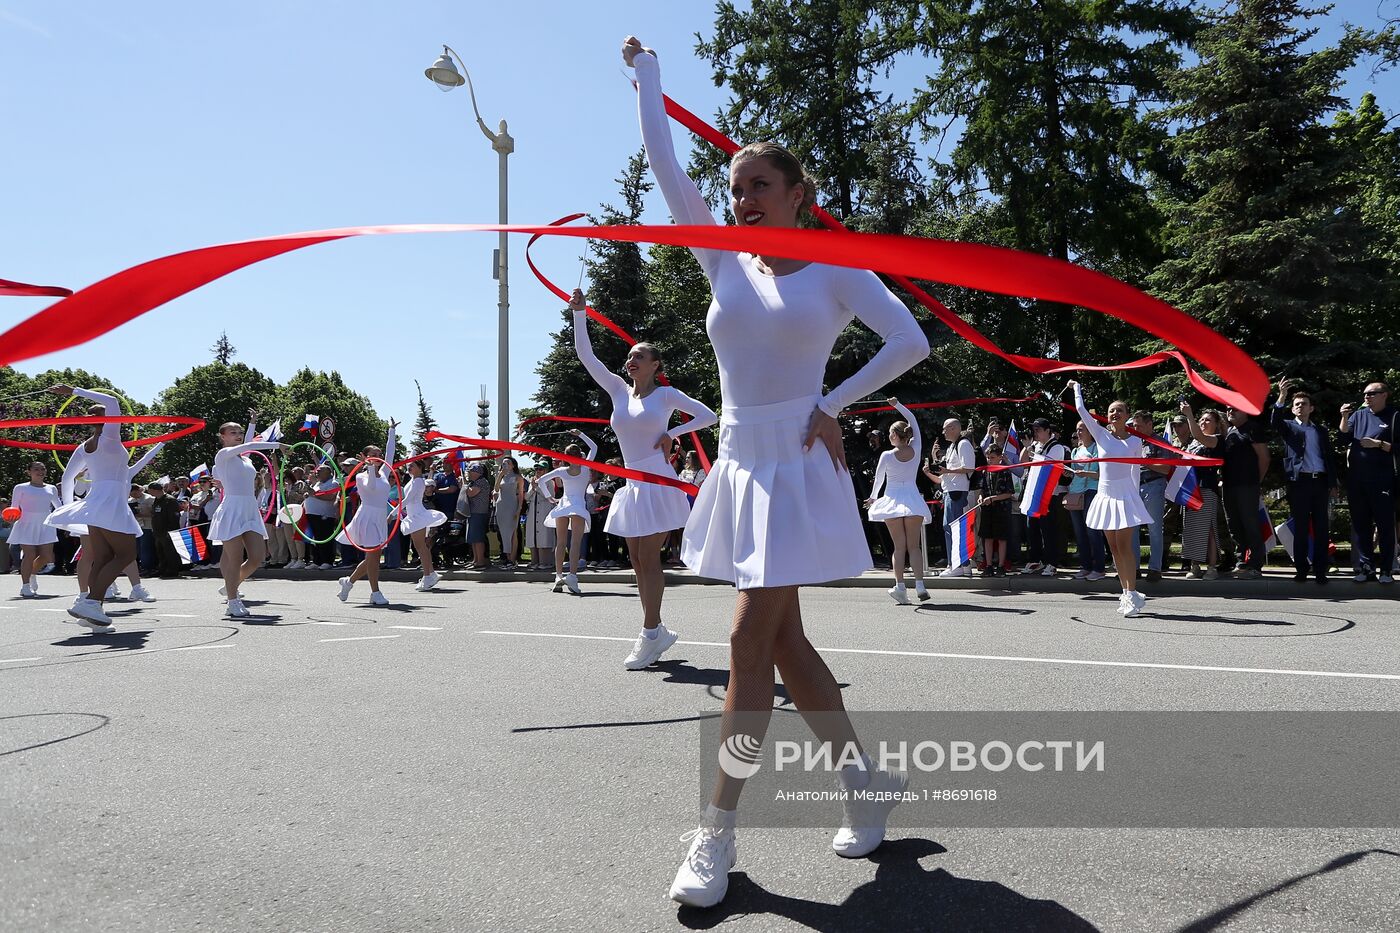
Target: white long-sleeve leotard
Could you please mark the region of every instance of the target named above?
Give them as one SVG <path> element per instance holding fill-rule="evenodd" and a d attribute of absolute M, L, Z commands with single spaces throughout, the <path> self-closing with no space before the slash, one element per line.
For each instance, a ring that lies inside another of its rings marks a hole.
<path fill-rule="evenodd" d="M 561 480 L 564 490 L 558 498 L 549 497 L 550 504 L 557 505 L 561 502 L 571 505 L 575 505 L 586 511 L 585 505 L 587 488 L 593 472 L 590 468 L 580 466 L 578 474 L 569 473 L 569 468 L 565 466 L 553 470 L 536 480 L 538 486 L 547 491 L 552 480 Z M 580 432 L 577 437 L 587 446 L 586 460 L 595 460 L 598 449 L 597 445 L 587 434 Z"/>
<path fill-rule="evenodd" d="M 821 394 L 826 366 L 838 335 L 855 317 L 882 337 L 883 347 L 865 366 L 822 398 L 818 408 L 835 417 L 844 406 L 880 388 L 929 356 L 929 344 L 910 312 L 870 271 L 814 264 L 776 278 L 759 271 L 751 254 L 693 249 L 712 286 L 713 298 L 706 319 L 707 332 L 715 351 L 724 401 L 730 407 L 762 406 Z M 676 158 L 664 106 L 656 57 L 642 52 L 634 57 L 641 127 L 648 160 L 676 223 L 713 226 L 716 222 L 705 201 Z"/>
<path fill-rule="evenodd" d="M 896 455 L 896 449 L 885 450 L 879 457 L 870 495 L 871 500 L 879 498 L 882 485 L 887 483 L 890 488 L 896 485 L 916 484 L 918 472 L 921 462 L 922 439 L 917 420 L 908 408 L 896 403 L 894 407 L 910 426 L 913 434 L 910 445 L 914 454 L 908 462 L 900 461 Z"/>
<path fill-rule="evenodd" d="M 1081 387 L 1075 386 L 1075 402 L 1080 418 L 1093 436 L 1098 446 L 1100 457 L 1136 458 L 1142 456 L 1142 442 L 1133 436 L 1121 440 L 1098 421 L 1087 409 Z M 1097 494 L 1123 498 L 1129 491 L 1138 496 L 1141 466 L 1133 464 L 1104 462 L 1099 464 L 1099 478 Z"/>
<path fill-rule="evenodd" d="M 575 346 L 578 357 L 594 381 L 608 394 L 613 406 L 610 423 L 618 440 L 625 464 L 631 467 L 664 454 L 655 446 L 663 434 L 673 438 L 710 427 L 718 422 L 718 417 L 711 409 L 672 386 L 658 385 L 644 398 L 635 398 L 627 381 L 607 368 L 597 357 L 592 348 L 585 311 L 575 311 L 573 316 Z M 675 410 L 691 416 L 691 420 L 668 430 L 671 415 Z"/>

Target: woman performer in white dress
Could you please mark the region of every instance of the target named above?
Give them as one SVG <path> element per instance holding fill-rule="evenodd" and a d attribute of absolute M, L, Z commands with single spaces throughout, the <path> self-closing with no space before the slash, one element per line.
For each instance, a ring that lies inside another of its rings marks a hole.
<path fill-rule="evenodd" d="M 526 569 L 535 570 L 547 570 L 546 555 L 553 555 L 556 545 L 555 530 L 547 519 L 553 499 L 553 490 L 539 482 L 539 478 L 545 475 L 551 469 L 543 463 L 534 467 L 526 496 L 528 515 L 525 531 L 525 545 L 531 551 L 531 562 Z"/>
<path fill-rule="evenodd" d="M 624 367 L 632 384 L 608 369 L 595 355 L 589 337 L 584 293 L 575 289 L 570 303 L 576 353 L 591 377 L 608 395 L 614 408 L 609 422 L 617 438 L 626 468 L 667 476 L 675 475 L 667 456 L 681 435 L 709 428 L 719 421 L 714 412 L 673 386 L 658 385 L 656 380 L 663 367 L 660 352 L 650 343 L 636 343 L 629 352 Z M 685 525 L 690 513 L 690 500 L 682 489 L 631 479 L 613 495 L 604 531 L 625 538 L 644 612 L 643 628 L 623 666 L 629 670 L 641 670 L 656 662 L 679 636 L 661 623 L 661 607 L 665 583 L 660 552 L 669 534 Z M 674 411 L 689 415 L 692 420 L 668 429 Z"/>
<path fill-rule="evenodd" d="M 589 468 L 567 463 L 537 479 L 535 484 L 544 490 L 544 494 L 552 507 L 547 517 L 548 522 L 554 526 L 556 535 L 554 592 L 561 592 L 566 585 L 573 595 L 581 595 L 573 565 L 579 561 L 583 536 L 591 527 L 591 518 L 587 505 L 587 490 L 593 471 Z M 577 444 L 571 444 L 565 448 L 565 454 L 594 461 L 598 448 L 596 443 L 587 435 L 576 429 L 569 432 L 584 442 L 588 448 L 586 456 Z M 557 500 L 549 492 L 552 480 L 561 480 L 563 489 Z"/>
<path fill-rule="evenodd" d="M 916 417 L 894 398 L 887 401 L 905 419 L 890 425 L 889 436 L 892 449 L 884 451 L 879 458 L 870 496 L 866 502 L 869 520 L 885 522 L 893 541 L 892 562 L 895 586 L 887 592 L 897 603 L 908 604 L 903 576 L 906 552 L 910 555 L 918 599 L 925 601 L 930 598 L 925 586 L 924 554 L 920 541 L 920 527 L 931 520 L 931 513 L 917 486 L 922 440 Z"/>
<path fill-rule="evenodd" d="M 210 520 L 208 540 L 221 545 L 220 568 L 224 584 L 218 593 L 227 600 L 226 615 L 230 618 L 247 618 L 250 614 L 242 601 L 241 585 L 262 565 L 267 549 L 266 540 L 267 534 L 255 487 L 258 470 L 247 455 L 256 450 L 279 450 L 285 445 L 275 441 L 245 441 L 245 437 L 255 436 L 257 410 L 250 410 L 247 432 L 237 423 L 224 423 L 218 432 L 222 447 L 216 454 L 211 473 L 221 486 L 222 497 Z"/>
<path fill-rule="evenodd" d="M 856 575 L 872 567 L 836 418 L 843 406 L 866 396 L 927 357 L 930 345 L 909 311 L 871 272 L 746 253 L 693 249 L 714 293 L 705 324 L 717 358 L 723 401 L 718 457 L 696 500 L 684 536 L 682 559 L 700 575 L 732 581 L 740 591 L 730 638 L 730 674 L 721 731 L 725 742 L 740 734 L 762 740 L 771 715 L 775 665 L 800 711 L 819 714 L 807 720 L 820 739 L 843 751 L 861 748 L 843 705 L 839 685 L 803 632 L 797 587 Z M 814 202 L 815 186 L 792 155 L 773 143 L 746 146 L 731 161 L 729 176 L 732 214 L 742 226 L 797 227 L 799 214 Z M 655 57 L 630 36 L 623 48 L 624 62 L 635 67 L 641 127 L 648 159 L 676 223 L 715 225 L 706 203 L 675 157 Z M 689 905 L 711 906 L 724 897 L 735 858 L 733 831 L 742 782 L 719 769 L 713 794 L 669 895 Z M 841 783 L 847 790 L 868 789 L 869 795 L 848 795 L 844 823 L 831 842 L 838 855 L 866 856 L 883 841 L 888 815 L 908 781 L 904 773 L 879 770 L 861 751 L 860 764 L 841 769 Z M 836 338 L 857 317 L 883 339 L 883 347 L 862 369 L 823 397 L 823 378 Z"/>
<path fill-rule="evenodd" d="M 11 495 L 11 506 L 20 510 L 21 515 L 12 527 L 8 544 L 21 546 L 20 574 L 22 584 L 19 596 L 26 598 L 38 596 L 38 580 L 35 568 L 41 569 L 53 560 L 53 548 L 58 539 L 57 529 L 45 523 L 48 515 L 63 505 L 58 491 L 53 485 L 45 483 L 48 468 L 44 462 L 35 460 L 28 466 L 29 481 L 15 486 Z"/>
<path fill-rule="evenodd" d="M 79 446 L 71 455 L 60 480 L 60 497 L 64 505 L 76 500 L 76 486 L 79 478 L 88 471 L 87 456 L 84 446 Z M 91 568 L 91 551 L 88 545 L 89 530 L 86 525 L 76 524 L 62 526 L 64 530 L 79 537 L 81 555 L 77 564 L 76 573 L 79 589 L 78 599 L 87 598 Z M 154 603 L 155 598 L 143 585 L 138 562 L 134 560 L 122 571 L 131 583 L 128 600 Z M 160 442 L 151 446 L 137 462 L 131 465 L 128 471 L 128 481 L 132 482 L 163 448 L 164 443 Z M 109 600 L 122 598 L 114 581 L 104 595 Z"/>
<path fill-rule="evenodd" d="M 1139 525 L 1152 525 L 1152 517 L 1142 500 L 1140 492 L 1140 465 L 1105 462 L 1100 464 L 1098 489 L 1085 517 L 1087 526 L 1104 532 L 1122 588 L 1118 611 L 1126 617 L 1136 616 L 1145 604 L 1145 597 L 1135 589 L 1139 556 L 1132 547 L 1133 532 Z M 1130 413 L 1128 405 L 1120 400 L 1110 403 L 1107 415 L 1109 425 L 1106 429 L 1086 408 L 1080 384 L 1072 380 L 1067 385 L 1073 391 L 1079 416 L 1096 441 L 1100 457 L 1137 458 L 1142 456 L 1142 441 L 1128 433 L 1127 424 Z"/>
<path fill-rule="evenodd" d="M 400 533 L 410 538 L 419 556 L 423 575 L 415 586 L 418 591 L 430 591 L 440 580 L 433 563 L 431 546 L 428 541 L 428 531 L 445 523 L 448 517 L 440 511 L 427 508 L 424 502 L 426 478 L 422 460 L 414 460 L 407 465 L 406 469 L 410 479 L 403 491 Z"/>
<path fill-rule="evenodd" d="M 343 602 L 347 601 L 354 583 L 367 577 L 371 588 L 370 600 L 373 605 L 384 606 L 390 603 L 380 590 L 380 552 L 389 538 L 390 501 L 394 488 L 392 465 L 395 451 L 397 422 L 391 419 L 384 451 L 371 445 L 361 451 L 361 458 L 383 458 L 384 463 L 361 467 L 355 481 L 360 503 L 351 521 L 337 537 L 337 541 L 362 551 L 366 554 L 349 576 L 340 579 L 338 598 Z"/>
<path fill-rule="evenodd" d="M 87 527 L 87 549 L 90 565 L 88 595 L 79 599 L 67 610 L 77 623 L 96 633 L 110 633 L 116 631 L 101 607 L 108 589 L 127 566 L 138 558 L 137 542 L 141 529 L 129 505 L 130 473 L 129 453 L 120 440 L 120 424 L 98 424 L 90 439 L 79 449 L 86 454 L 85 464 L 91 483 L 86 497 L 56 509 L 45 521 L 53 528 Z M 114 397 L 100 392 L 57 385 L 49 390 L 60 397 L 75 395 L 96 402 L 91 414 L 107 417 L 121 417 L 121 406 Z"/>

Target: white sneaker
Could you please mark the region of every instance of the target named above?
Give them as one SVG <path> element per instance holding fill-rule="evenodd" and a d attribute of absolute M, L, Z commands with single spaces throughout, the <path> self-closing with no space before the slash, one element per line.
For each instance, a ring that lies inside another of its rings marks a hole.
<path fill-rule="evenodd" d="M 1095 582 L 1106 578 L 1106 574 L 1096 571 L 1092 571 L 1083 578 L 1087 581 Z"/>
<path fill-rule="evenodd" d="M 226 616 L 230 618 L 248 618 L 251 614 L 239 598 L 229 599 L 226 608 Z"/>
<path fill-rule="evenodd" d="M 837 854 L 847 858 L 858 858 L 870 854 L 880 845 L 885 836 L 889 813 L 900 801 L 900 797 L 908 786 L 908 775 L 900 770 L 888 771 L 882 769 L 871 772 L 869 782 L 861 791 L 850 791 L 844 804 L 845 817 L 842 827 L 835 834 L 832 845 Z M 866 795 L 875 795 L 873 799 Z"/>
<path fill-rule="evenodd" d="M 104 598 L 114 600 L 123 598 L 115 582 L 108 587 Z"/>
<path fill-rule="evenodd" d="M 1029 562 L 1022 569 L 1022 573 L 1029 574 L 1039 572 L 1044 565 L 1039 562 Z"/>
<path fill-rule="evenodd" d="M 630 653 L 623 663 L 626 670 L 641 670 L 655 663 L 678 639 L 678 634 L 671 631 L 662 624 L 657 627 L 656 637 L 648 638 L 644 633 L 639 635 Z"/>
<path fill-rule="evenodd" d="M 339 578 L 339 587 L 338 598 L 343 602 L 347 601 L 353 586 L 353 582 L 349 577 Z"/>
<path fill-rule="evenodd" d="M 909 604 L 906 587 L 902 584 L 898 584 L 887 591 L 888 595 L 898 604 L 905 605 Z"/>
<path fill-rule="evenodd" d="M 391 605 L 389 601 L 381 592 L 376 590 L 371 593 L 370 601 L 372 605 L 381 606 Z"/>
<path fill-rule="evenodd" d="M 562 574 L 556 573 L 554 583 L 551 592 L 558 593 L 562 592 L 564 585 L 564 578 Z"/>
<path fill-rule="evenodd" d="M 128 598 L 132 601 L 137 601 L 149 603 L 156 601 L 156 598 L 145 588 L 143 584 L 136 584 L 131 589 Z"/>
<path fill-rule="evenodd" d="M 1145 605 L 1145 597 L 1140 591 L 1128 591 L 1128 600 L 1137 610 L 1141 610 Z"/>
<path fill-rule="evenodd" d="M 577 576 L 573 573 L 565 574 L 564 582 L 569 591 L 574 595 L 581 596 L 581 591 L 578 583 Z"/>
<path fill-rule="evenodd" d="M 421 591 L 427 592 L 437 585 L 441 578 L 437 571 L 424 576 L 420 580 L 417 588 Z"/>
<path fill-rule="evenodd" d="M 44 566 L 44 567 L 37 571 L 38 574 L 44 575 L 52 573 L 55 569 L 55 564 L 52 561 Z"/>
<path fill-rule="evenodd" d="M 930 599 L 930 595 L 926 588 L 925 583 L 921 580 L 916 582 L 916 596 L 921 601 L 926 601 Z"/>
<path fill-rule="evenodd" d="M 80 598 L 67 610 L 68 614 L 73 617 L 77 624 L 87 627 L 94 633 L 110 633 L 115 632 L 115 628 L 111 626 L 111 620 L 102 610 L 101 606 L 93 600 L 85 598 Z"/>
<path fill-rule="evenodd" d="M 1040 572 L 1041 575 L 1045 577 L 1054 577 L 1057 571 L 1055 565 L 1046 565 Z"/>
<path fill-rule="evenodd" d="M 218 591 L 220 597 L 227 598 L 226 586 L 221 586 Z M 240 600 L 245 598 L 245 594 L 242 593 L 240 587 L 240 591 L 236 594 L 236 598 Z"/>
<path fill-rule="evenodd" d="M 700 826 L 681 837 L 682 841 L 691 841 L 690 848 L 674 879 L 669 895 L 672 899 L 689 906 L 707 908 L 718 904 L 727 892 L 729 880 L 728 874 L 738 861 L 731 813 L 727 822 L 722 812 L 709 804 L 706 809 Z"/>
<path fill-rule="evenodd" d="M 306 565 L 301 561 L 295 560 L 287 564 L 284 569 L 289 570 L 298 570 L 303 569 Z"/>
<path fill-rule="evenodd" d="M 31 598 L 36 596 L 37 592 L 31 584 L 22 584 L 19 594 L 22 598 Z"/>
<path fill-rule="evenodd" d="M 938 575 L 942 578 L 954 578 L 966 576 L 967 574 L 965 567 L 959 566 L 961 567 L 945 569 Z"/>

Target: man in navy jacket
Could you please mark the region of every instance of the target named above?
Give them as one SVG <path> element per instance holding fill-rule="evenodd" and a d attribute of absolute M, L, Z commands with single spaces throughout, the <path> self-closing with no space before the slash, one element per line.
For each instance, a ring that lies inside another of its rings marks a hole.
<path fill-rule="evenodd" d="M 1284 469 L 1288 482 L 1288 499 L 1294 532 L 1293 551 L 1296 581 L 1307 580 L 1310 568 L 1309 553 L 1314 546 L 1317 550 L 1316 559 L 1310 564 L 1319 584 L 1327 581 L 1329 529 L 1328 504 L 1331 490 L 1339 485 L 1333 446 L 1329 433 L 1323 426 L 1312 421 L 1313 405 L 1309 394 L 1299 391 L 1290 392 L 1294 380 L 1284 379 L 1279 382 L 1279 394 L 1271 413 L 1272 424 L 1284 443 Z M 1285 405 L 1291 408 L 1292 418 L 1287 418 Z"/>

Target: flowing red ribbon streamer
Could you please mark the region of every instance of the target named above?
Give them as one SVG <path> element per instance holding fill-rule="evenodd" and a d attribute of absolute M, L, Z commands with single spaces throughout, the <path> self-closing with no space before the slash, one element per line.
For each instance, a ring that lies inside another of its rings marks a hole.
<path fill-rule="evenodd" d="M 1026 371 L 1047 374 L 1075 371 L 1111 371 L 1150 367 L 1174 358 L 1182 365 L 1189 382 L 1204 394 L 1224 404 L 1235 404 L 1222 397 L 1228 390 L 1207 381 L 1196 372 L 1183 354 L 1176 351 L 1161 351 L 1128 363 L 1109 365 L 1080 364 L 1008 353 L 906 277 L 888 271 L 894 281 L 909 292 L 941 322 L 959 336 L 981 349 L 997 356 Z M 667 114 L 702 139 L 731 156 L 743 147 L 667 96 L 663 95 Z M 846 230 L 840 221 L 814 203 L 810 211 L 829 230 Z M 1258 375 L 1264 378 L 1264 388 L 1259 392 L 1251 385 L 1245 392 L 1262 400 L 1267 395 L 1268 381 L 1261 369 Z M 1025 295 L 1068 304 L 1079 304 L 1099 310 L 1095 305 L 1041 295 Z M 952 284 L 961 284 L 938 276 L 918 275 L 918 278 Z M 1213 366 L 1211 367 L 1228 382 L 1234 382 L 1230 375 Z M 1169 343 L 1176 343 L 1160 332 L 1143 327 Z M 1001 289 L 983 285 L 972 285 L 983 290 L 997 292 Z M 1245 407 L 1252 414 L 1259 414 L 1257 408 Z"/>
<path fill-rule="evenodd" d="M 0 366 L 76 346 L 215 279 L 252 264 L 311 245 L 354 236 L 438 232 L 510 232 L 653 243 L 780 256 L 832 265 L 910 275 L 1000 293 L 1082 306 L 1121 318 L 1165 340 L 1177 338 L 1192 346 L 1194 355 L 1231 385 L 1227 389 L 1193 378 L 1201 392 L 1221 403 L 1258 415 L 1270 387 L 1268 376 L 1246 353 L 1210 328 L 1169 305 L 1107 275 L 1047 257 L 992 246 L 891 235 L 762 227 L 692 226 L 650 226 L 564 227 L 486 224 L 443 224 L 379 226 L 304 232 L 205 247 L 152 260 L 99 281 L 29 317 L 0 336 Z"/>
<path fill-rule="evenodd" d="M 187 424 L 182 429 L 164 434 L 123 442 L 123 446 L 129 449 L 146 446 L 186 436 L 204 429 L 207 423 L 200 419 L 170 416 L 129 416 L 42 418 L 13 419 L 0 421 L 0 431 L 14 428 L 106 424 L 144 423 L 163 424 Z M 0 437 L 0 446 L 37 450 L 71 452 L 86 441 L 75 444 L 59 444 L 21 441 Z"/>
<path fill-rule="evenodd" d="M 0 295 L 9 296 L 34 297 L 66 297 L 73 294 L 72 289 L 56 286 L 45 286 L 23 283 L 4 279 L 0 279 Z"/>
<path fill-rule="evenodd" d="M 601 473 L 680 489 L 690 495 L 698 495 L 699 487 L 681 480 L 677 477 L 643 472 L 624 467 L 619 467 L 566 454 L 536 446 L 511 442 L 477 439 L 431 431 L 426 436 L 427 441 L 446 440 L 472 447 L 497 450 L 510 450 L 529 453 L 589 468 Z"/>
<path fill-rule="evenodd" d="M 542 274 L 531 258 L 530 249 L 541 236 L 537 233 L 528 240 L 525 250 L 525 256 L 528 267 L 543 286 L 553 294 L 567 302 L 573 297 Z M 629 348 L 639 342 L 622 328 L 610 319 L 590 306 L 585 306 L 587 316 L 598 322 L 624 341 Z M 690 432 L 690 437 L 703 467 L 708 474 L 712 468 L 707 453 L 696 432 Z M 574 213 L 552 222 L 549 226 L 562 226 L 587 215 L 580 213 Z M 661 385 L 670 385 L 669 380 L 664 373 L 660 373 L 657 380 Z M 684 416 L 689 421 L 689 416 Z"/>

